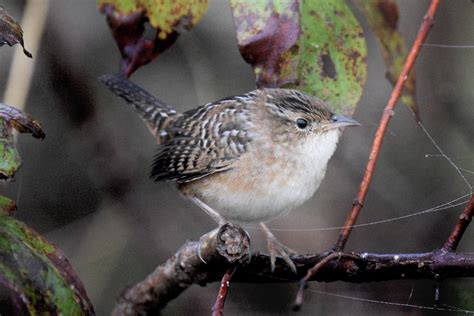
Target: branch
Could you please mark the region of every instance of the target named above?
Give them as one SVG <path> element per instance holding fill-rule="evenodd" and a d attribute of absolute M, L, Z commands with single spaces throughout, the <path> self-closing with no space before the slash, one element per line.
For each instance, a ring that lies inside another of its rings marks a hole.
<path fill-rule="evenodd" d="M 382 142 L 390 120 L 393 115 L 393 111 L 402 92 L 406 81 L 416 59 L 422 45 L 426 38 L 433 23 L 434 15 L 439 4 L 439 0 L 432 0 L 429 8 L 420 27 L 417 37 L 407 58 L 404 66 L 389 100 L 385 108 L 378 128 L 376 132 L 363 179 L 360 185 L 358 193 L 351 209 L 341 231 L 338 239 L 333 248 L 334 251 L 338 252 L 343 250 L 351 233 L 352 227 L 356 221 L 363 206 L 374 171 L 375 167 L 381 148 Z"/>
<path fill-rule="evenodd" d="M 212 309 L 212 316 L 223 316 L 223 312 L 225 300 L 227 296 L 229 287 L 230 285 L 230 281 L 232 277 L 236 270 L 237 266 L 233 264 L 226 272 L 222 278 L 220 288 L 217 297 L 216 301 Z"/>
<path fill-rule="evenodd" d="M 242 228 L 229 224 L 222 225 L 219 229 L 202 236 L 199 242 L 191 241 L 185 243 L 176 253 L 163 264 L 159 266 L 144 280 L 123 292 L 112 315 L 133 315 L 156 314 L 171 300 L 175 298 L 183 291 L 193 284 L 205 285 L 210 280 L 214 281 L 220 279 L 230 265 L 234 265 L 239 262 L 248 261 L 249 257 L 250 241 L 247 233 Z"/>
<path fill-rule="evenodd" d="M 255 253 L 248 264 L 241 264 L 232 276 L 232 282 L 265 283 L 298 282 L 311 267 L 324 262 L 318 274 L 314 275 L 308 280 L 329 282 L 340 281 L 357 283 L 403 279 L 429 279 L 436 280 L 459 277 L 474 277 L 474 253 L 454 253 L 443 249 L 425 253 L 401 254 L 345 253 L 338 254 L 330 253 L 292 256 L 298 273 L 293 272 L 281 258 L 277 258 L 275 272 L 271 272 L 269 255 Z M 248 236 L 244 230 L 238 227 L 228 225 L 217 233 L 211 232 L 201 237 L 200 242 L 192 241 L 186 242 L 177 253 L 143 280 L 125 291 L 120 298 L 112 315 L 137 315 L 156 314 L 170 301 L 193 284 L 205 285 L 208 283 L 221 281 L 222 275 L 234 267 L 236 263 L 245 261 L 248 253 Z"/>
<path fill-rule="evenodd" d="M 327 256 L 314 265 L 313 267 L 308 270 L 305 277 L 299 281 L 299 288 L 295 301 L 294 308 L 292 308 L 296 311 L 300 309 L 303 303 L 303 292 L 307 285 L 307 283 L 311 277 L 312 277 L 329 262 L 334 259 L 336 258 L 340 258 L 342 257 L 342 253 L 331 253 L 331 254 Z"/>
<path fill-rule="evenodd" d="M 352 228 L 356 221 L 364 204 L 365 200 L 374 172 L 377 160 L 380 153 L 383 140 L 389 123 L 394 112 L 393 111 L 403 91 L 404 86 L 409 74 L 412 69 L 421 47 L 426 38 L 433 23 L 434 15 L 439 5 L 439 0 L 432 0 L 410 52 L 407 57 L 403 68 L 399 76 L 396 84 L 392 92 L 389 100 L 385 108 L 374 138 L 363 178 L 360 184 L 358 193 L 354 201 L 351 209 L 343 225 L 338 238 L 332 249 L 333 252 L 340 252 L 344 249 L 352 230 Z M 312 278 L 321 271 L 324 266 L 322 263 L 311 268 L 300 282 L 300 288 L 295 301 L 295 308 L 298 309 L 301 305 L 303 301 L 303 294 L 302 292 L 306 285 L 307 280 Z"/>
<path fill-rule="evenodd" d="M 457 223 L 447 240 L 443 247 L 443 249 L 447 251 L 454 252 L 456 249 L 464 233 L 472 219 L 474 211 L 474 194 L 473 194 L 468 204 L 461 215 L 460 215 Z"/>

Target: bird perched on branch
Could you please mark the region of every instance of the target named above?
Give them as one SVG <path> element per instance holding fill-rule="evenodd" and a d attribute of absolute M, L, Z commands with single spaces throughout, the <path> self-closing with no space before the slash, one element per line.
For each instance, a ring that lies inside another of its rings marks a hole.
<path fill-rule="evenodd" d="M 153 164 L 151 176 L 155 181 L 175 181 L 180 191 L 205 211 L 220 225 L 227 222 L 242 223 L 259 223 L 266 235 L 271 258 L 272 271 L 274 269 L 276 256 L 282 257 L 294 272 L 296 268 L 290 257 L 295 252 L 279 243 L 264 222 L 290 211 L 309 199 L 318 188 L 325 174 L 327 163 L 335 151 L 342 127 L 360 125 L 351 118 L 334 114 L 322 100 L 296 90 L 286 89 L 260 89 L 207 104 L 180 114 L 167 104 L 126 79 L 115 75 L 104 75 L 100 79 L 116 94 L 131 103 L 157 137 L 159 146 Z"/>

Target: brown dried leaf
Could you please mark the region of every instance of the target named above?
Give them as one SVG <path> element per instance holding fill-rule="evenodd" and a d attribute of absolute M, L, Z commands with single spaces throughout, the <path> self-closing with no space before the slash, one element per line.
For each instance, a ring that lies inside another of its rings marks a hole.
<path fill-rule="evenodd" d="M 32 54 L 25 49 L 24 45 L 23 36 L 23 32 L 20 26 L 8 13 L 1 5 L 0 8 L 0 47 L 7 43 L 10 47 L 18 43 L 23 47 L 23 51 L 26 56 L 31 58 Z"/>

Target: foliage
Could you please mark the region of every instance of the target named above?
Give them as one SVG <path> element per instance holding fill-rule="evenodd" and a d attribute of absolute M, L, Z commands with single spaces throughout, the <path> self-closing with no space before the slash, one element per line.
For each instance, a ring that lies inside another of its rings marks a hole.
<path fill-rule="evenodd" d="M 367 73 L 365 40 L 360 26 L 344 0 L 331 0 L 309 1 L 287 0 L 279 2 L 269 1 L 259 1 L 256 5 L 252 5 L 246 0 L 230 0 L 239 48 L 244 59 L 254 68 L 258 87 L 286 87 L 297 88 L 326 100 L 336 112 L 352 114 L 361 96 Z"/>
<path fill-rule="evenodd" d="M 276 1 L 264 0 L 255 2 L 246 0 L 230 0 L 238 45 L 243 58 L 252 66 L 255 74 L 257 87 L 279 87 L 296 88 L 318 96 L 325 100 L 339 113 L 352 114 L 361 96 L 367 73 L 365 40 L 360 26 L 344 0 L 327 0 L 311 1 L 289 0 Z M 207 0 L 183 1 L 123 0 L 98 0 L 98 4 L 106 15 L 122 55 L 121 74 L 129 76 L 138 68 L 154 59 L 175 42 L 179 30 L 183 28 L 189 29 L 196 24 L 207 9 Z M 406 53 L 405 43 L 396 29 L 398 18 L 398 8 L 394 0 L 387 1 L 375 0 L 364 1 L 356 0 L 355 4 L 361 10 L 380 41 L 383 56 L 388 68 L 387 77 L 393 85 L 401 70 Z M 409 106 L 418 118 L 415 97 L 415 78 L 413 74 L 408 79 L 402 101 Z M 157 29 L 157 36 L 153 41 L 144 39 L 143 19 L 148 19 L 151 25 Z"/>
<path fill-rule="evenodd" d="M 21 160 L 14 141 L 13 132 L 14 129 L 23 133 L 31 133 L 34 138 L 44 138 L 45 136 L 40 124 L 32 118 L 17 109 L 4 104 L 0 103 L 0 158 L 0 178 L 7 179 L 12 179 L 21 164 Z"/>
<path fill-rule="evenodd" d="M 32 57 L 31 53 L 26 50 L 24 46 L 23 36 L 23 32 L 20 26 L 16 21 L 16 20 L 12 18 L 4 8 L 0 6 L 0 46 L 3 46 L 5 44 L 12 46 L 18 43 L 23 47 L 23 51 L 25 55 L 31 58 Z"/>
<path fill-rule="evenodd" d="M 189 30 L 198 22 L 207 9 L 208 4 L 206 0 L 193 0 L 189 1 L 185 0 L 176 1 L 170 0 L 161 1 L 153 0 L 98 0 L 98 4 L 102 12 L 107 16 L 107 20 L 122 56 L 120 72 L 123 75 L 128 77 L 137 69 L 153 60 L 174 43 L 182 29 Z M 145 38 L 145 28 L 144 24 L 149 21 L 152 27 L 156 28 L 156 35 L 153 40 Z"/>
<path fill-rule="evenodd" d="M 93 308 L 85 292 L 83 285 L 72 269 L 69 262 L 60 249 L 46 240 L 30 228 L 8 215 L 0 214 L 0 283 L 12 289 L 31 315 L 93 315 Z"/>
<path fill-rule="evenodd" d="M 206 0 L 167 0 L 163 1 L 151 0 L 98 0 L 99 6 L 112 5 L 115 7 L 116 11 L 123 15 L 128 15 L 142 11 L 148 19 L 151 25 L 159 31 L 159 38 L 164 39 L 176 29 L 181 28 L 191 29 L 200 19 L 207 9 L 208 4 Z"/>
<path fill-rule="evenodd" d="M 15 202 L 0 195 L 0 284 L 9 289 L 11 293 L 13 305 L 17 314 L 28 312 L 31 315 L 93 315 L 94 311 L 80 280 L 76 275 L 67 259 L 59 249 L 23 223 L 15 219 L 11 216 L 16 208 Z M 16 108 L 0 103 L 0 179 L 11 180 L 22 163 L 16 146 L 13 132 L 30 133 L 33 137 L 43 139 L 45 134 L 40 124 L 35 120 Z M 18 23 L 0 6 L 0 46 L 7 42 L 10 46 L 19 42 L 23 47 L 22 31 Z M 32 56 L 24 49 L 25 55 Z"/>

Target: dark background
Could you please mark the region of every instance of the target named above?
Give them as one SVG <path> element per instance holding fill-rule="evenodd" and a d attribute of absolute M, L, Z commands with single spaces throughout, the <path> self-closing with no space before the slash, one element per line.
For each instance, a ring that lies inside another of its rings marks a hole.
<path fill-rule="evenodd" d="M 191 203 L 182 199 L 171 184 L 152 182 L 148 177 L 152 157 L 156 147 L 153 139 L 134 112 L 105 88 L 96 78 L 102 74 L 118 71 L 119 54 L 104 18 L 97 10 L 95 0 L 52 0 L 40 51 L 34 57 L 36 67 L 25 110 L 43 123 L 47 136 L 43 143 L 23 134 L 18 139 L 24 164 L 15 182 L 4 186 L 4 194 L 16 199 L 19 209 L 16 216 L 60 246 L 68 256 L 81 279 L 99 315 L 110 314 L 121 289 L 140 280 L 171 255 L 188 239 L 195 239 L 215 227 L 213 221 Z M 250 68 L 240 57 L 234 37 L 232 20 L 227 2 L 214 0 L 202 20 L 191 32 L 181 35 L 175 45 L 154 62 L 136 72 L 131 79 L 181 110 L 254 89 L 254 78 Z M 321 252 L 329 249 L 337 238 L 338 230 L 320 231 L 296 231 L 300 228 L 319 228 L 341 226 L 356 193 L 367 159 L 373 135 L 392 88 L 384 77 L 385 69 L 376 41 L 364 23 L 367 38 L 369 72 L 364 94 L 354 115 L 362 125 L 343 136 L 321 187 L 312 199 L 295 211 L 270 223 L 270 227 L 296 229 L 291 232 L 274 232 L 282 242 L 301 253 Z M 400 105 L 396 110 L 359 223 L 387 219 L 433 207 L 468 193 L 466 186 L 446 159 L 425 156 L 438 153 L 414 121 L 406 108 Z M 472 183 L 474 171 L 473 129 L 474 113 L 473 65 L 474 49 L 424 47 L 416 63 L 419 106 L 426 128 L 458 166 L 467 169 L 464 176 Z M 384 224 L 355 228 L 346 250 L 388 253 L 429 251 L 442 246 L 463 207 L 445 210 Z M 226 305 L 226 315 L 289 314 L 297 285 L 265 285 L 233 284 Z M 363 298 L 424 305 L 432 305 L 434 283 L 429 281 L 396 281 L 373 284 L 311 284 L 314 289 Z M 470 0 L 445 1 L 440 6 L 434 27 L 426 42 L 444 44 L 474 44 L 474 4 Z M 364 314 L 368 313 L 415 314 L 421 310 L 365 303 L 308 292 L 304 309 L 298 314 Z M 194 286 L 168 305 L 163 314 L 208 314 L 217 292 L 218 284 L 205 287 Z M 400 0 L 400 30 L 411 46 L 429 1 Z M 474 284 L 471 280 L 448 280 L 441 283 L 441 303 L 474 309 L 472 295 Z M 0 50 L 0 91 L 4 91 L 14 49 L 4 46 Z M 20 22 L 25 1 L 10 0 L 0 3 Z M 463 238 L 459 251 L 473 251 L 473 233 L 471 228 Z M 265 249 L 263 235 L 258 230 L 250 229 L 253 245 L 257 249 Z M 25 33 L 26 47 L 29 40 Z"/>

